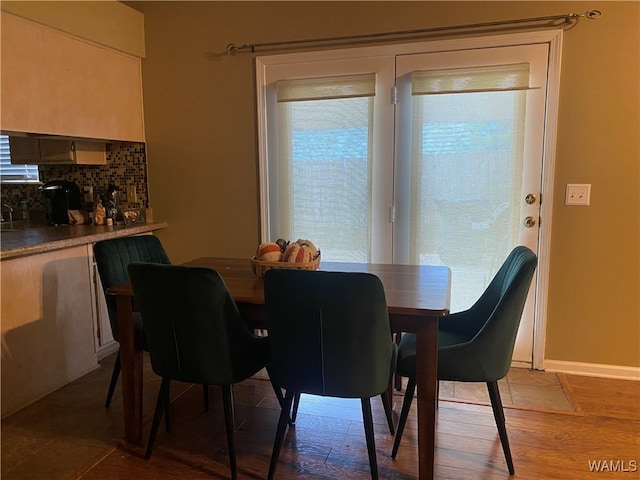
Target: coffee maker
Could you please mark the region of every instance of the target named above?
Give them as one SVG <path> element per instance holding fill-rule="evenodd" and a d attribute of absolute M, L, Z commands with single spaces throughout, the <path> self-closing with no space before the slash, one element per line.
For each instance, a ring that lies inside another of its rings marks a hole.
<path fill-rule="evenodd" d="M 80 210 L 82 206 L 79 186 L 73 182 L 61 180 L 56 180 L 42 184 L 39 189 L 48 201 L 46 216 L 49 225 L 54 225 L 69 224 L 69 210 Z"/>

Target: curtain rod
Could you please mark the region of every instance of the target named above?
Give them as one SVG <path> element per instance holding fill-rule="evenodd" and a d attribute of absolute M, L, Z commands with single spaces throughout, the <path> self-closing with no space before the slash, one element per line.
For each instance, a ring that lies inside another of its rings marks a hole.
<path fill-rule="evenodd" d="M 462 30 L 512 26 L 540 22 L 547 22 L 544 26 L 549 27 L 553 26 L 567 28 L 575 25 L 580 18 L 595 19 L 602 17 L 601 11 L 593 9 L 581 14 L 571 13 L 560 15 L 526 18 L 482 23 L 468 24 L 429 28 L 386 32 L 335 37 L 329 37 L 313 39 L 284 41 L 237 45 L 230 43 L 226 49 L 226 55 L 234 56 L 239 53 L 248 52 L 255 53 L 256 49 L 265 48 L 265 49 L 282 47 L 297 48 L 304 48 L 305 45 L 326 43 L 333 44 L 365 43 L 388 37 L 425 35 L 435 33 L 444 33 Z M 562 23 L 554 23 L 560 21 Z"/>

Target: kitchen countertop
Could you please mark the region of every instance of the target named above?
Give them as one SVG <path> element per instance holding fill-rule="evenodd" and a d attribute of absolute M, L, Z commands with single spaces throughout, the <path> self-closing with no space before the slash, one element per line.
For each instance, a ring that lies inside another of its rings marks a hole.
<path fill-rule="evenodd" d="M 123 224 L 111 226 L 83 225 L 35 226 L 27 226 L 22 230 L 2 231 L 0 235 L 0 260 L 4 260 L 47 252 L 70 247 L 97 242 L 102 240 L 146 233 L 161 229 L 167 228 L 167 222 L 153 222 L 127 226 Z"/>

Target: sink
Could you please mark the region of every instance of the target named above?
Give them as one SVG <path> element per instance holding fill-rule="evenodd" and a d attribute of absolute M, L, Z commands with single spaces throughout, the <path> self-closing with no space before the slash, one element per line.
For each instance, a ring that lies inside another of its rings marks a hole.
<path fill-rule="evenodd" d="M 23 221 L 6 221 L 0 223 L 0 231 L 4 232 L 13 231 L 20 231 L 24 229 Z"/>

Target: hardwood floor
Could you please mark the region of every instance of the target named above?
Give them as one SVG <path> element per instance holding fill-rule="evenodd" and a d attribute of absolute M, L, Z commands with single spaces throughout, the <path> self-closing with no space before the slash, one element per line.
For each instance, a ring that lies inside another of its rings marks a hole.
<path fill-rule="evenodd" d="M 435 472 L 438 479 L 619 479 L 640 478 L 640 386 L 638 382 L 514 370 L 500 383 L 516 474 L 509 477 L 490 407 L 485 404 L 484 389 L 443 383 L 439 407 Z M 230 478 L 219 388 L 213 387 L 210 412 L 203 412 L 201 387 L 179 384 L 172 385 L 172 434 L 160 428 L 151 459 L 143 459 L 144 447 L 124 444 L 121 403 L 118 387 L 110 410 L 102 407 L 113 360 L 112 355 L 95 371 L 2 421 L 1 440 L 1 477 L 6 480 L 121 479 L 125 480 Z M 276 474 L 276 479 L 370 479 L 359 401 L 303 396 L 296 426 L 288 431 Z M 240 479 L 266 479 L 279 408 L 269 382 L 256 377 L 234 386 L 238 468 Z M 380 479 L 417 479 L 415 401 L 396 461 L 389 458 L 393 440 L 389 433 L 379 398 L 372 401 Z M 145 440 L 147 435 L 160 380 L 145 366 Z M 399 414 L 402 397 L 400 392 L 394 396 L 394 411 Z"/>

